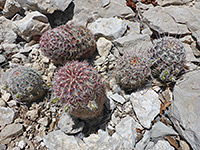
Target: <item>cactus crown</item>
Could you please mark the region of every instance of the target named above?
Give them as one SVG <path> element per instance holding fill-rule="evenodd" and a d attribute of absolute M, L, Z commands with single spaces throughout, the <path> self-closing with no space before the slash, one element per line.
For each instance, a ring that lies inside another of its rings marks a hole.
<path fill-rule="evenodd" d="M 96 44 L 95 39 L 92 33 L 86 28 L 82 26 L 76 25 L 72 23 L 70 24 L 62 25 L 56 28 L 51 29 L 47 31 L 41 36 L 40 41 L 40 48 L 44 55 L 51 59 L 54 63 L 61 64 L 65 64 L 67 60 L 72 60 L 90 58 L 93 54 L 96 49 Z"/>
<path fill-rule="evenodd" d="M 61 103 L 64 107 L 65 111 L 67 111 L 73 116 L 83 119 L 97 117 L 101 112 L 102 111 L 104 102 L 106 98 L 105 93 L 105 89 L 104 84 L 101 78 L 96 71 L 94 71 L 92 67 L 87 63 L 86 62 L 70 61 L 72 62 L 67 62 L 64 66 L 59 69 L 54 78 L 53 85 L 53 89 L 55 97 L 57 97 L 51 102 L 54 103 L 58 102 Z"/>
<path fill-rule="evenodd" d="M 14 68 L 9 72 L 8 73 L 8 77 L 6 81 L 4 86 L 5 90 L 6 90 L 11 93 L 13 98 L 20 101 L 24 101 L 28 102 L 33 101 L 43 96 L 46 90 L 46 87 L 43 81 L 41 76 L 35 71 L 32 69 L 28 67 L 23 66 L 19 66 L 15 68 Z"/>
<path fill-rule="evenodd" d="M 158 39 L 150 50 L 152 62 L 152 68 L 151 66 L 152 74 L 155 78 L 159 78 L 161 81 L 166 82 L 174 82 L 179 74 L 183 70 L 186 57 L 185 54 L 185 50 L 183 45 L 181 41 L 175 38 L 171 37 L 165 37 Z"/>
<path fill-rule="evenodd" d="M 123 56 L 117 60 L 117 64 L 115 73 L 116 75 L 116 80 L 117 82 L 122 88 L 127 89 L 134 89 L 141 86 L 142 85 L 146 82 L 150 74 L 150 65 L 149 67 L 150 62 L 150 58 L 149 56 L 144 54 L 144 52 L 139 51 L 137 54 L 137 55 L 132 52 L 125 52 Z M 144 56 L 141 55 L 143 54 Z"/>

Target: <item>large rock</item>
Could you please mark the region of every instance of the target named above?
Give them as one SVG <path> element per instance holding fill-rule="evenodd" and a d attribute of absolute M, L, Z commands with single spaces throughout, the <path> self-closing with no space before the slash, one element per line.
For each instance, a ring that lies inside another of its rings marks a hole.
<path fill-rule="evenodd" d="M 84 148 L 84 143 L 80 140 L 77 139 L 73 136 L 69 136 L 65 134 L 60 130 L 56 130 L 58 131 L 53 131 L 49 133 L 43 138 L 43 140 L 47 148 L 49 148 L 51 150 L 78 150 L 83 149 L 81 150 L 86 150 L 85 146 Z"/>
<path fill-rule="evenodd" d="M 200 71 L 198 70 L 196 71 L 190 72 L 184 75 L 184 79 L 177 82 L 175 86 L 173 96 L 174 94 L 174 100 L 171 106 L 170 113 L 171 118 L 177 130 L 190 144 L 194 150 L 199 150 L 200 148 L 200 142 L 199 144 L 200 138 L 200 130 L 199 126 L 200 122 L 200 110 L 199 112 L 200 104 L 200 76 Z"/>
<path fill-rule="evenodd" d="M 73 0 L 25 0 L 27 1 L 21 0 L 17 0 L 20 5 L 24 8 L 27 9 L 27 8 L 35 11 L 39 11 L 43 13 L 52 13 L 56 10 L 64 11 L 69 5 L 72 1 Z"/>
<path fill-rule="evenodd" d="M 172 16 L 175 21 L 178 22 L 182 24 L 186 24 L 188 28 L 194 37 L 197 39 L 198 45 L 200 45 L 200 25 L 199 27 L 200 21 L 200 10 L 193 7 L 182 6 L 176 7 L 178 6 L 174 7 L 176 6 L 169 6 L 171 7 L 166 7 L 165 10 L 170 16 Z"/>
<path fill-rule="evenodd" d="M 114 18 L 100 18 L 98 19 L 94 22 L 88 25 L 88 27 L 93 33 L 95 35 L 99 37 L 99 36 L 103 36 L 107 38 L 112 40 L 115 39 L 119 38 L 120 37 L 124 34 L 127 29 L 127 25 L 122 19 Z"/>
<path fill-rule="evenodd" d="M 48 20 L 46 16 L 37 11 L 33 11 L 33 12 L 28 13 L 23 19 L 12 22 L 16 25 L 17 29 L 17 31 L 16 29 L 17 34 L 27 41 L 30 41 L 33 36 L 40 35 L 50 28 L 50 23 L 49 25 Z"/>
<path fill-rule="evenodd" d="M 135 144 L 137 135 L 136 128 L 141 128 L 141 127 L 132 117 L 128 116 L 124 118 L 116 125 L 116 131 L 113 135 L 113 137 L 118 138 L 120 139 L 125 149 L 129 150 L 133 149 L 133 148 Z"/>
<path fill-rule="evenodd" d="M 155 117 L 159 114 L 160 110 L 160 101 L 159 101 L 157 93 L 155 92 L 151 89 L 147 90 L 149 91 L 141 91 L 134 93 L 132 93 L 130 99 L 137 117 L 142 125 L 146 128 L 150 128 L 151 127 L 151 123 Z"/>
<path fill-rule="evenodd" d="M 169 11 L 164 11 L 167 9 L 157 6 L 159 7 L 153 7 L 143 13 L 144 20 L 150 27 L 152 29 L 156 31 L 161 34 L 161 33 L 178 34 L 189 34 L 190 32 L 185 24 L 180 23 L 175 21 L 173 17 L 169 14 Z"/>
<path fill-rule="evenodd" d="M 7 19 L 3 16 L 1 16 L 0 19 L 0 43 L 14 43 L 17 37 L 17 35 L 14 31 L 15 27 L 16 28 L 13 23 L 13 22 Z"/>
<path fill-rule="evenodd" d="M 12 123 L 13 122 L 15 113 L 14 112 L 11 108 L 1 107 L 0 108 L 0 115 L 1 113 L 0 118 L 0 126 L 1 126 Z"/>
<path fill-rule="evenodd" d="M 0 133 L 0 144 L 1 142 L 1 141 L 7 139 L 5 138 L 15 137 L 19 136 L 23 131 L 23 125 L 19 124 L 9 124 L 11 125 L 7 125 Z"/>

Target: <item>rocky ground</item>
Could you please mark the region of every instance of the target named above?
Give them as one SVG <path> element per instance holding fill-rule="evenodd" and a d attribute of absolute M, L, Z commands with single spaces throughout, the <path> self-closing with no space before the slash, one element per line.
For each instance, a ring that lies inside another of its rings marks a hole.
<path fill-rule="evenodd" d="M 18 65 L 22 65 L 29 66 L 39 71 L 46 83 L 51 83 L 53 75 L 59 69 L 49 59 L 42 55 L 39 47 L 38 40 L 42 33 L 51 28 L 72 21 L 87 27 L 94 33 L 97 38 L 97 52 L 93 58 L 89 60 L 98 71 L 103 76 L 106 83 L 107 91 L 107 100 L 102 117 L 94 120 L 82 121 L 71 117 L 67 114 L 63 113 L 61 106 L 52 106 L 50 102 L 51 96 L 51 88 L 47 93 L 44 98 L 29 105 L 24 104 L 17 101 L 12 98 L 11 94 L 1 89 L 0 96 L 0 150 L 72 150 L 193 150 L 200 150 L 200 97 L 199 93 L 200 89 L 200 73 L 199 69 L 200 59 L 200 0 L 159 0 L 155 1 L 135 0 L 114 0 L 43 0 L 0 0 L 0 58 L 1 72 L 6 71 Z M 123 49 L 130 50 L 147 49 L 152 45 L 152 41 L 162 36 L 172 36 L 180 39 L 184 44 L 187 62 L 185 66 L 185 72 L 175 84 L 164 85 L 156 80 L 150 82 L 148 86 L 140 90 L 126 93 L 116 83 L 111 73 L 115 69 L 116 59 L 123 55 Z"/>

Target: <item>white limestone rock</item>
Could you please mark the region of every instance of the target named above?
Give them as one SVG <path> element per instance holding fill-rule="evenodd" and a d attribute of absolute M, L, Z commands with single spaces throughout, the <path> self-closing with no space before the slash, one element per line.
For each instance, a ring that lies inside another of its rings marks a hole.
<path fill-rule="evenodd" d="M 146 147 L 145 150 L 175 150 L 174 147 L 171 146 L 168 142 L 163 140 L 159 140 L 156 144 L 152 146 L 153 145 L 147 145 L 147 149 Z"/>
<path fill-rule="evenodd" d="M 6 107 L 0 107 L 0 115 L 1 113 L 0 118 L 0 126 L 1 126 L 12 123 L 14 119 L 15 113 L 13 110 L 13 109 Z"/>
<path fill-rule="evenodd" d="M 30 41 L 32 37 L 38 35 L 42 35 L 46 30 L 50 29 L 50 25 L 46 16 L 37 11 L 33 11 L 33 12 L 28 13 L 23 19 L 12 22 L 16 25 L 17 29 L 16 30 L 17 34 L 27 41 Z"/>
<path fill-rule="evenodd" d="M 99 55 L 104 57 L 108 56 L 109 53 L 112 47 L 112 42 L 103 37 L 100 37 L 97 42 L 97 48 Z"/>
<path fill-rule="evenodd" d="M 143 126 L 146 128 L 150 128 L 151 127 L 151 123 L 156 116 L 157 115 L 159 114 L 160 110 L 160 104 L 161 102 L 159 101 L 157 93 L 151 89 L 147 90 L 149 91 L 141 91 L 134 93 L 132 93 L 130 99 L 132 103 L 134 111 L 135 111 L 137 117 L 142 125 Z"/>
<path fill-rule="evenodd" d="M 172 103 L 170 111 L 170 117 L 174 124 L 179 134 L 181 134 L 190 144 L 194 150 L 196 150 L 200 149 L 200 142 L 199 144 L 200 138 L 200 129 L 198 125 L 200 124 L 200 113 L 199 109 L 200 105 L 200 92 L 199 94 L 200 88 L 200 71 L 196 70 L 188 73 L 183 76 L 184 78 L 183 80 L 179 80 L 176 84 L 174 88 L 173 97 L 174 95 L 174 100 Z"/>
<path fill-rule="evenodd" d="M 94 22 L 88 25 L 88 27 L 92 32 L 94 35 L 99 36 L 103 36 L 111 40 L 116 39 L 120 37 L 124 34 L 127 29 L 127 25 L 122 19 L 114 18 L 100 18 L 98 19 Z"/>

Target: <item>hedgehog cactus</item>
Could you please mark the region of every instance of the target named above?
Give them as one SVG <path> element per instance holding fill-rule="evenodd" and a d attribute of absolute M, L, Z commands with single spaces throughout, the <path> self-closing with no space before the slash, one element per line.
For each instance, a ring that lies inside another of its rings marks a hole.
<path fill-rule="evenodd" d="M 127 52 L 120 58 L 119 58 L 117 62 L 115 74 L 116 74 L 116 80 L 119 85 L 124 89 L 135 89 L 138 87 L 139 87 L 145 83 L 150 75 L 150 66 L 149 68 L 150 61 L 150 57 L 147 55 L 141 56 L 142 53 L 140 52 L 136 55 L 132 53 L 128 52 Z"/>
<path fill-rule="evenodd" d="M 185 50 L 183 45 L 181 41 L 172 37 L 163 37 L 165 38 L 161 38 L 156 42 L 155 42 L 153 47 L 150 50 L 150 52 L 152 56 L 152 66 L 151 68 L 152 72 L 152 76 L 159 79 L 164 82 L 173 82 L 177 79 L 176 78 L 180 73 L 183 70 L 186 57 L 185 54 Z"/>
<path fill-rule="evenodd" d="M 95 39 L 92 33 L 86 28 L 82 26 L 76 25 L 75 26 L 72 22 L 71 24 L 62 25 L 56 28 L 47 31 L 41 36 L 39 44 L 40 44 L 40 48 L 44 55 L 51 59 L 54 63 L 59 64 L 65 64 L 67 60 L 72 60 L 83 59 L 91 57 L 96 49 L 96 44 Z"/>
<path fill-rule="evenodd" d="M 19 66 L 15 68 L 14 68 L 9 72 L 7 74 L 7 78 L 4 83 L 5 84 L 3 88 L 12 94 L 12 97 L 17 100 L 25 102 L 30 102 L 38 99 L 43 96 L 46 91 L 46 88 L 41 76 L 35 71 L 28 67 L 23 66 Z"/>
<path fill-rule="evenodd" d="M 68 62 L 62 67 L 59 70 L 55 75 L 53 83 L 53 88 L 55 99 L 52 100 L 52 103 L 60 103 L 64 106 L 64 110 L 69 112 L 72 116 L 77 117 L 83 119 L 87 119 L 97 117 L 101 114 L 103 107 L 103 105 L 106 99 L 105 90 L 104 84 L 101 78 L 98 74 L 89 64 L 85 62 L 71 61 L 72 62 Z"/>

